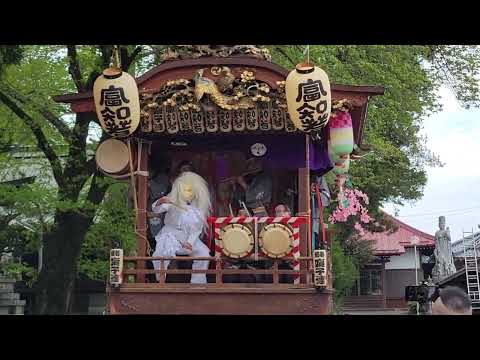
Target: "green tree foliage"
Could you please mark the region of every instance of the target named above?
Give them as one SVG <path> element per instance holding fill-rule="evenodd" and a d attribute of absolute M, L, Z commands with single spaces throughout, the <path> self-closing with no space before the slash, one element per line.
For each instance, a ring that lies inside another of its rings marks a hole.
<path fill-rule="evenodd" d="M 23 51 L 21 47 L 16 45 L 12 46 L 0 45 L 0 79 L 2 79 L 4 73 L 7 67 L 12 64 L 16 64 L 20 61 Z M 9 136 L 5 136 L 5 134 L 0 134 L 0 154 L 4 153 L 4 152 L 9 150 L 10 147 L 13 142 Z"/>
<path fill-rule="evenodd" d="M 108 275 L 109 263 L 109 253 L 111 248 L 122 248 L 126 254 L 136 249 L 136 239 L 133 231 L 134 225 L 134 214 L 127 204 L 127 200 L 128 183 L 113 183 L 109 188 L 102 203 L 97 212 L 95 221 L 86 236 L 82 248 L 79 266 L 79 273 L 85 275 L 91 279 L 104 281 Z"/>
<path fill-rule="evenodd" d="M 327 72 L 333 83 L 361 85 L 381 85 L 385 87 L 385 95 L 371 98 L 368 112 L 368 119 L 365 126 L 364 143 L 374 145 L 374 151 L 361 160 L 353 163 L 350 169 L 354 184 L 370 196 L 372 210 L 389 201 L 399 204 L 421 198 L 426 180 L 425 166 L 441 166 L 439 159 L 426 148 L 424 139 L 419 132 L 422 127 L 422 119 L 427 115 L 440 109 L 437 91 L 442 84 L 452 87 L 463 106 L 477 106 L 479 99 L 477 76 L 480 65 L 480 49 L 476 46 L 445 46 L 351 45 L 337 45 L 333 46 L 310 46 L 310 58 Z M 289 68 L 303 60 L 302 47 L 296 46 L 270 46 L 275 61 Z"/>
<path fill-rule="evenodd" d="M 452 89 L 460 103 L 465 107 L 478 106 L 480 100 L 478 84 L 478 72 L 480 68 L 480 50 L 479 46 L 367 45 L 334 45 L 330 46 L 310 46 L 310 60 L 326 70 L 332 83 L 360 85 L 381 85 L 385 87 L 385 96 L 371 97 L 366 120 L 363 143 L 373 145 L 373 151 L 360 160 L 351 163 L 350 172 L 354 186 L 370 196 L 369 212 L 378 222 L 366 227 L 372 231 L 382 231 L 386 228 L 391 229 L 392 225 L 379 210 L 379 206 L 389 202 L 400 205 L 420 199 L 427 181 L 426 166 L 442 166 L 440 159 L 427 149 L 425 138 L 421 135 L 422 121 L 426 116 L 441 109 L 437 90 L 443 85 Z M 347 223 L 335 225 L 337 238 L 343 250 L 335 249 L 337 259 L 340 263 L 336 265 L 336 287 L 343 289 L 351 278 L 350 273 L 340 269 L 345 265 L 342 256 L 352 257 L 352 262 L 348 264 L 358 268 L 368 262 L 371 255 L 371 245 L 353 240 L 355 220 L 351 219 Z M 303 46 L 269 46 L 275 61 L 289 69 L 304 59 Z M 333 185 L 333 177 L 328 177 Z"/>
<path fill-rule="evenodd" d="M 22 52 L 23 50 L 21 46 L 17 45 L 0 45 L 0 78 L 8 65 L 13 64 L 17 64 L 20 60 L 22 56 Z"/>
<path fill-rule="evenodd" d="M 45 194 L 38 190 L 38 185 L 34 184 L 24 184 L 20 185 L 0 184 L 0 205 L 1 209 L 0 224 L 0 253 L 10 254 L 13 257 L 7 262 L 0 263 L 0 272 L 12 277 L 22 280 L 22 275 L 27 284 L 31 285 L 37 276 L 37 272 L 35 268 L 22 261 L 22 257 L 26 254 L 36 253 L 39 248 L 41 240 L 41 233 L 46 227 L 45 217 L 47 212 L 47 208 L 41 205 L 49 205 L 48 199 L 45 204 Z"/>
<path fill-rule="evenodd" d="M 93 148 L 97 139 L 91 139 L 94 128 L 98 128 L 98 121 L 93 113 L 70 114 L 67 107 L 52 101 L 51 96 L 57 94 L 91 91 L 95 80 L 104 68 L 109 66 L 113 49 L 112 45 L 90 46 L 24 46 L 24 57 L 17 66 L 9 66 L 0 84 L 0 118 L 2 128 L 7 129 L 2 135 L 18 148 L 25 145 L 31 153 L 40 152 L 45 156 L 37 164 L 45 174 L 42 178 L 54 191 L 54 199 L 51 203 L 52 215 L 50 219 L 51 223 L 47 230 L 43 233 L 42 240 L 44 247 L 44 264 L 37 284 L 38 296 L 37 313 L 61 314 L 68 311 L 83 243 L 87 233 L 94 222 L 95 215 L 111 182 L 104 180 L 102 175 L 96 169 L 94 160 L 87 150 Z M 123 69 L 130 69 L 143 47 L 121 46 L 120 51 Z M 8 170 L 15 164 L 15 158 L 7 155 L 0 158 L 8 165 Z"/>
<path fill-rule="evenodd" d="M 359 269 L 356 265 L 352 256 L 346 255 L 340 241 L 336 238 L 334 238 L 332 246 L 332 260 L 334 281 L 333 285 L 335 290 L 334 299 L 335 304 L 337 307 L 341 307 L 342 300 L 352 286 L 359 275 Z"/>

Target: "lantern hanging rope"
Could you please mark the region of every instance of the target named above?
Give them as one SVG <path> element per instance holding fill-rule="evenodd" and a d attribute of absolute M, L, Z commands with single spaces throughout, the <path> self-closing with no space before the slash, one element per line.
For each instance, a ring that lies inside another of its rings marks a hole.
<path fill-rule="evenodd" d="M 121 59 L 119 55 L 119 49 L 118 45 L 114 45 L 112 56 L 112 66 L 117 67 L 115 68 L 121 69 Z"/>
<path fill-rule="evenodd" d="M 304 62 L 308 65 L 310 65 L 310 45 L 306 45 L 306 47 L 303 53 L 305 57 Z"/>

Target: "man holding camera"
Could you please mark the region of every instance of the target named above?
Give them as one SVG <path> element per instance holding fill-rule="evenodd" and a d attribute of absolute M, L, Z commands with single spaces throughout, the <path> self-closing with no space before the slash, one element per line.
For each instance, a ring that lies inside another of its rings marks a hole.
<path fill-rule="evenodd" d="M 425 281 L 420 285 L 406 287 L 406 301 L 417 302 L 419 306 L 420 314 L 443 315 L 472 315 L 472 307 L 471 300 L 468 294 L 458 287 L 449 286 L 441 289 L 436 285 L 430 282 Z"/>
<path fill-rule="evenodd" d="M 432 298 L 432 315 L 472 315 L 472 311 L 471 300 L 468 294 L 467 294 L 461 289 L 457 287 L 450 286 L 439 290 L 436 299 Z"/>

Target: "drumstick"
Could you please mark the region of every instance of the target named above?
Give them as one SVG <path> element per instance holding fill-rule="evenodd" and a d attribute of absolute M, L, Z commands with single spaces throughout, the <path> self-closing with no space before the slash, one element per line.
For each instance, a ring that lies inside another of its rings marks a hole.
<path fill-rule="evenodd" d="M 251 215 L 249 211 L 248 210 L 248 209 L 243 201 L 240 202 L 242 206 L 248 215 L 250 218 L 251 216 Z"/>
<path fill-rule="evenodd" d="M 232 217 L 234 217 L 234 214 L 232 208 L 231 203 L 229 203 L 229 210 Z"/>

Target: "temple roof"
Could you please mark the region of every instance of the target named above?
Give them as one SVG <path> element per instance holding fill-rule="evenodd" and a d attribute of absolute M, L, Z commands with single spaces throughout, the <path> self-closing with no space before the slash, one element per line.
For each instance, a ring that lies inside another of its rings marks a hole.
<path fill-rule="evenodd" d="M 404 223 L 390 215 L 385 213 L 385 216 L 395 224 L 399 228 L 394 232 L 387 231 L 374 233 L 366 232 L 362 239 L 373 240 L 374 242 L 375 255 L 382 256 L 401 255 L 405 253 L 406 248 L 413 247 L 411 243 L 411 239 L 413 236 L 417 236 L 419 240 L 418 247 L 435 247 L 435 238 L 431 235 L 414 228 Z"/>

